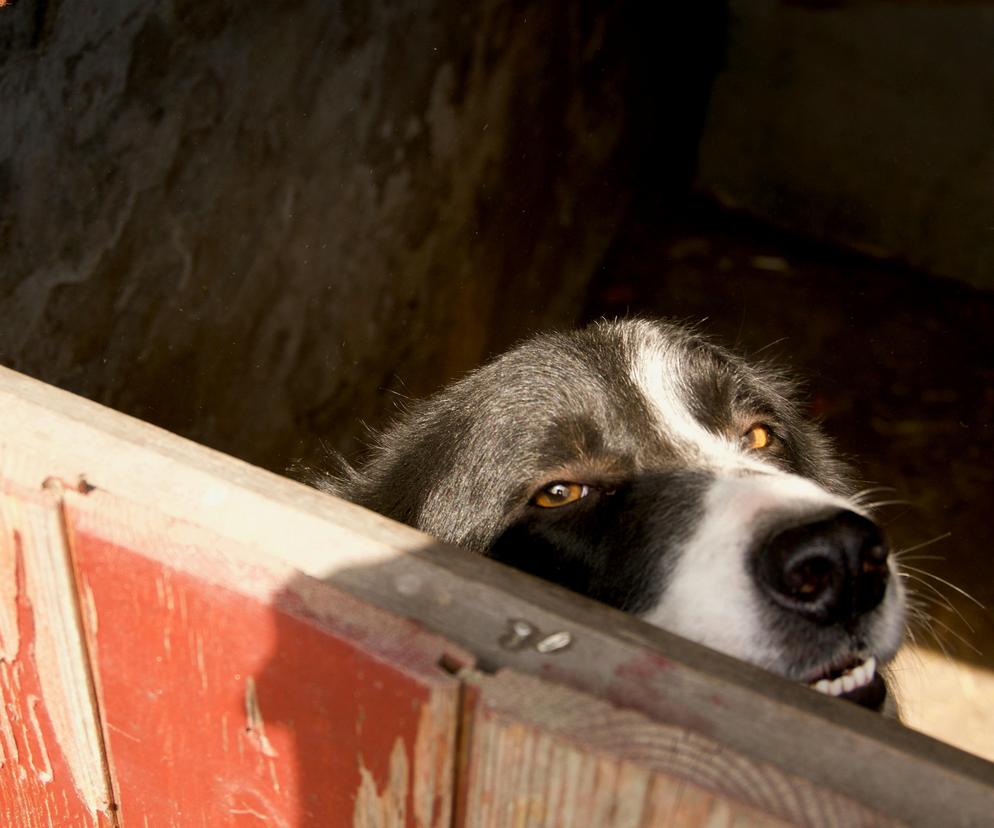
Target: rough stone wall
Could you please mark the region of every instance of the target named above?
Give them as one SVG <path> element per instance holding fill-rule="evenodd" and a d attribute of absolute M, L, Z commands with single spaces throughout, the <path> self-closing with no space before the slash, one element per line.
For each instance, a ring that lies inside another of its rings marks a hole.
<path fill-rule="evenodd" d="M 632 8 L 562 2 L 458 3 L 447 0 L 255 3 L 194 1 L 19 2 L 0 11 L 0 362 L 263 465 L 280 468 L 297 455 L 312 460 L 317 439 L 350 452 L 363 437 L 360 419 L 379 425 L 389 411 L 387 391 L 419 396 L 535 327 L 572 320 L 589 277 L 629 203 L 633 117 L 625 105 L 633 38 L 649 34 Z"/>
<path fill-rule="evenodd" d="M 701 184 L 727 202 L 795 232 L 866 251 L 983 288 L 994 289 L 994 35 L 994 7 L 984 3 L 905 2 L 733 0 L 728 61 L 716 84 L 701 150 Z"/>

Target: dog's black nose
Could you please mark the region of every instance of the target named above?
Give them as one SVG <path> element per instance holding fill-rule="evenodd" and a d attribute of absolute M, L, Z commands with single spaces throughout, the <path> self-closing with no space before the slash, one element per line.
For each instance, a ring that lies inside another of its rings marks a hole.
<path fill-rule="evenodd" d="M 756 581 L 776 603 L 813 621 L 824 624 L 845 623 L 856 619 L 876 607 L 884 596 L 889 575 L 887 543 L 880 528 L 872 520 L 845 509 L 829 517 L 778 531 L 759 549 L 754 559 Z"/>

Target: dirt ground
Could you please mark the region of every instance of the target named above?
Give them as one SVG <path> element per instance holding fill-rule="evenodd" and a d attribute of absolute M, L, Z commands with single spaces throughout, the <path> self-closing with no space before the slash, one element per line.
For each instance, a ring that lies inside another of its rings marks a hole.
<path fill-rule="evenodd" d="M 986 608 L 994 607 L 994 426 L 994 295 L 856 254 L 850 254 L 789 238 L 697 200 L 675 215 L 652 209 L 637 212 L 607 258 L 590 292 L 585 318 L 637 313 L 660 315 L 698 322 L 720 342 L 791 367 L 803 378 L 812 410 L 855 466 L 865 486 L 883 486 L 877 500 L 893 502 L 878 511 L 897 549 L 905 551 L 906 582 L 923 614 L 913 625 L 914 644 L 895 665 L 904 720 L 911 726 L 994 760 L 994 615 Z"/>

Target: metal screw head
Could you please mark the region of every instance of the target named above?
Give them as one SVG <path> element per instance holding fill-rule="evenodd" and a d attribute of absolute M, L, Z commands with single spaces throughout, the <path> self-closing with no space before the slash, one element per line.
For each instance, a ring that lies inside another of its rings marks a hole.
<path fill-rule="evenodd" d="M 509 619 L 507 629 L 503 635 L 498 640 L 499 645 L 505 649 L 514 651 L 522 649 L 538 632 L 533 625 L 522 619 Z"/>
<path fill-rule="evenodd" d="M 567 631 L 562 631 L 548 635 L 536 644 L 535 648 L 539 653 L 546 654 L 557 652 L 568 648 L 572 642 L 572 635 Z"/>

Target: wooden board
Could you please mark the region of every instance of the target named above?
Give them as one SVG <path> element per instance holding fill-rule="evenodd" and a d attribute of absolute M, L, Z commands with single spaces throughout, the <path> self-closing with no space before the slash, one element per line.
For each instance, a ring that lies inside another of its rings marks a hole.
<path fill-rule="evenodd" d="M 471 657 L 410 622 L 390 616 L 276 563 L 245 562 L 234 545 L 188 524 L 162 518 L 96 490 L 86 495 L 66 492 L 66 515 L 82 598 L 83 617 L 93 655 L 97 690 L 123 824 L 161 826 L 414 826 L 438 828 L 449 825 L 460 683 L 438 663 L 470 664 Z"/>
<path fill-rule="evenodd" d="M 994 765 L 905 728 L 868 710 L 823 695 L 655 628 L 626 615 L 502 568 L 485 566 L 471 558 L 454 556 L 442 546 L 430 545 L 407 556 L 365 567 L 342 569 L 331 574 L 332 581 L 370 601 L 423 621 L 473 652 L 480 664 L 489 669 L 508 668 L 564 685 L 706 737 L 742 755 L 812 781 L 827 792 L 842 794 L 870 808 L 912 825 L 985 825 L 994 809 Z M 509 626 L 523 619 L 536 631 L 523 646 L 505 647 Z M 569 634 L 568 648 L 542 653 L 537 645 L 552 635 Z M 818 825 L 819 806 L 812 805 L 805 821 Z"/>
<path fill-rule="evenodd" d="M 670 825 L 771 826 L 798 824 L 813 826 L 892 825 L 896 822 L 843 796 L 829 793 L 768 763 L 752 761 L 693 731 L 653 721 L 645 716 L 561 686 L 504 670 L 491 677 L 467 670 L 463 675 L 469 686 L 465 728 L 470 746 L 459 807 L 468 827 L 573 825 L 594 828 L 645 828 Z"/>

